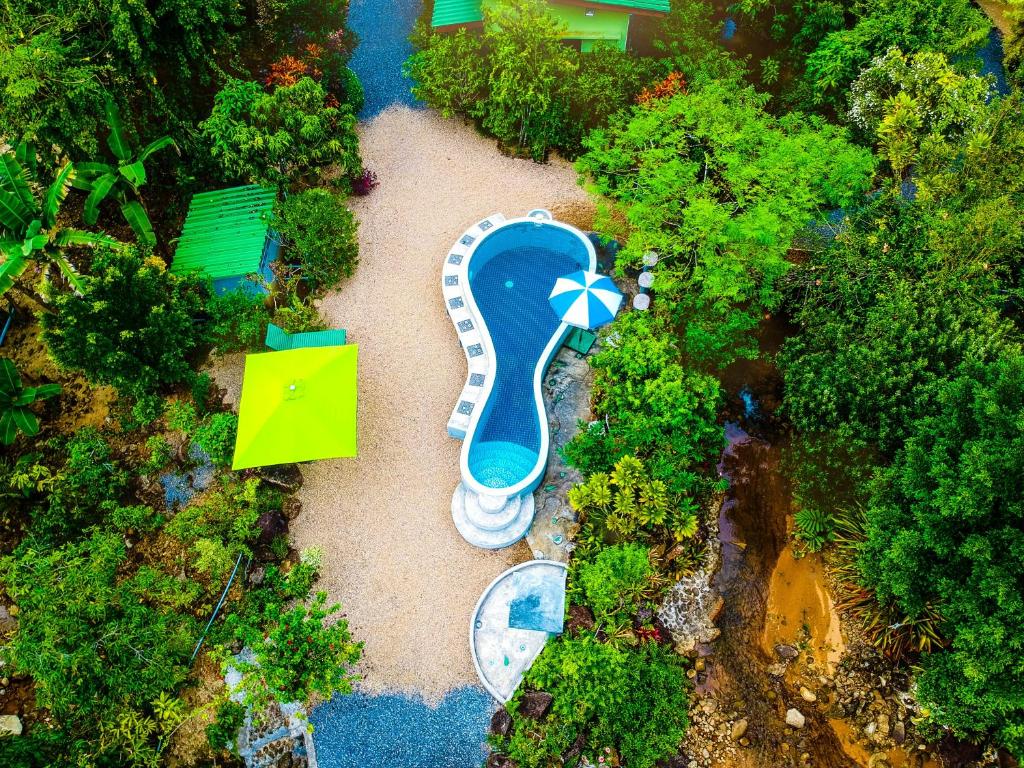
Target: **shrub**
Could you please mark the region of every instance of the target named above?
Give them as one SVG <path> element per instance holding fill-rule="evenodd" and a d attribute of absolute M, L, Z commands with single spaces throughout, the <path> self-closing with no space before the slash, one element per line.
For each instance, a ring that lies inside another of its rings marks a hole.
<path fill-rule="evenodd" d="M 315 289 L 331 289 L 343 278 L 351 276 L 358 261 L 357 222 L 341 196 L 324 189 L 310 189 L 288 197 L 276 207 L 272 226 L 288 245 L 290 258 L 299 264 L 303 275 Z"/>
<path fill-rule="evenodd" d="M 259 712 L 271 702 L 286 703 L 295 701 L 306 702 L 315 694 L 327 699 L 336 693 L 351 693 L 354 678 L 350 669 L 361 657 L 362 643 L 353 643 L 346 620 L 340 619 L 329 624 L 327 620 L 341 609 L 338 604 L 325 608 L 327 594 L 319 591 L 308 606 L 301 603 L 286 611 L 274 604 L 268 606 L 264 618 L 270 633 L 252 644 L 255 662 L 238 664 L 243 676 L 241 686 L 249 703 Z"/>
<path fill-rule="evenodd" d="M 219 751 L 226 749 L 232 753 L 236 752 L 236 741 L 239 731 L 244 724 L 246 708 L 242 705 L 230 699 L 221 703 L 217 710 L 214 721 L 207 726 L 205 730 L 208 742 L 212 748 Z"/>
<path fill-rule="evenodd" d="M 658 592 L 658 577 L 651 564 L 648 549 L 638 544 L 621 544 L 601 550 L 593 561 L 584 563 L 575 568 L 573 584 L 581 589 L 584 603 L 591 608 L 599 622 L 603 623 L 609 633 L 627 623 L 644 601 L 655 599 Z"/>
<path fill-rule="evenodd" d="M 310 77 L 302 77 L 294 84 L 274 87 L 268 94 L 260 83 L 231 79 L 217 95 L 212 113 L 201 127 L 213 158 L 220 165 L 226 178 L 281 185 L 287 185 L 306 176 L 319 176 L 330 166 L 337 166 L 345 178 L 355 178 L 361 171 L 355 115 L 347 105 L 331 106 L 324 88 Z"/>
<path fill-rule="evenodd" d="M 269 316 L 263 296 L 252 294 L 242 290 L 236 290 L 220 295 L 211 295 L 206 308 L 211 320 L 208 334 L 216 352 L 223 354 L 246 351 L 254 351 L 263 348 Z"/>
<path fill-rule="evenodd" d="M 686 728 L 688 704 L 687 682 L 681 660 L 672 652 L 652 643 L 628 650 L 597 642 L 592 636 L 549 642 L 525 676 L 524 683 L 508 705 L 514 721 L 513 731 L 508 739 L 495 739 L 497 748 L 523 768 L 541 768 L 560 763 L 560 757 L 582 733 L 585 739 L 584 756 L 596 765 L 605 748 L 613 749 L 630 768 L 651 768 L 678 749 Z M 554 697 L 552 708 L 545 721 L 541 723 L 518 715 L 518 708 L 524 688 L 544 689 Z"/>
<path fill-rule="evenodd" d="M 194 321 L 206 301 L 205 289 L 195 278 L 170 275 L 160 260 L 132 250 L 123 252 L 101 251 L 93 263 L 93 274 L 83 278 L 83 296 L 65 293 L 52 297 L 53 312 L 42 314 L 43 337 L 54 360 L 63 368 L 79 370 L 93 383 L 113 385 L 122 393 L 140 395 L 188 380 L 193 375 L 188 358 L 205 344 L 204 334 Z"/>

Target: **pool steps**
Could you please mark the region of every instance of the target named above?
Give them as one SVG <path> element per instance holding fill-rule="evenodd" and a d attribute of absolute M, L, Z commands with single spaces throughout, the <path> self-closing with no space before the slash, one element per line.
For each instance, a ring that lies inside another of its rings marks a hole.
<path fill-rule="evenodd" d="M 457 531 L 472 545 L 486 549 L 498 549 L 510 546 L 524 537 L 529 530 L 534 517 L 535 507 L 533 493 L 509 498 L 479 495 L 460 482 L 453 495 L 451 506 L 452 515 Z M 496 509 L 489 508 L 498 505 Z"/>

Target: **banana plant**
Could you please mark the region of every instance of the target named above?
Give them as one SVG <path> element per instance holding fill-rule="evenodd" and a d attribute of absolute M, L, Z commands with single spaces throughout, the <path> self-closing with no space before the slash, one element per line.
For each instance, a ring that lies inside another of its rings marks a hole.
<path fill-rule="evenodd" d="M 112 196 L 119 204 L 122 214 L 135 233 L 139 241 L 151 246 L 156 244 L 156 237 L 147 212 L 142 202 L 140 190 L 147 182 L 145 163 L 156 152 L 169 147 L 180 153 L 177 145 L 170 136 L 163 136 L 148 144 L 136 153 L 130 143 L 118 110 L 111 100 L 106 100 L 106 115 L 110 132 L 107 139 L 108 145 L 117 162 L 116 166 L 102 162 L 85 162 L 77 164 L 78 174 L 73 183 L 74 188 L 87 192 L 83 216 L 85 223 L 91 226 L 97 222 L 102 202 Z"/>
<path fill-rule="evenodd" d="M 51 383 L 35 387 L 23 387 L 20 377 L 13 362 L 6 358 L 0 358 L 0 444 L 9 445 L 13 443 L 19 431 L 30 437 L 39 433 L 40 426 L 38 418 L 29 409 L 32 403 L 55 396 L 61 392 L 60 385 Z"/>
<path fill-rule="evenodd" d="M 21 143 L 17 148 L 0 155 L 0 259 L 0 296 L 11 289 L 15 281 L 33 262 L 56 265 L 76 291 L 81 293 L 83 286 L 80 276 L 64 254 L 64 249 L 70 246 L 94 246 L 105 245 L 116 248 L 126 247 L 123 243 L 106 235 L 63 226 L 58 223 L 58 213 L 76 176 L 76 170 L 70 162 L 61 167 L 54 180 L 37 199 L 35 189 L 41 186 L 35 177 L 36 167 L 34 150 Z"/>

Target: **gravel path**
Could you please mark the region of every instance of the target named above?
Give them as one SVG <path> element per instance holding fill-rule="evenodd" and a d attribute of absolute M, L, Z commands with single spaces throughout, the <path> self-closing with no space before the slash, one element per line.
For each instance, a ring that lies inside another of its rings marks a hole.
<path fill-rule="evenodd" d="M 331 326 L 347 328 L 350 342 L 360 344 L 359 458 L 318 462 L 304 466 L 303 513 L 291 524 L 294 545 L 324 549 L 324 571 L 319 585 L 344 605 L 355 635 L 365 641 L 365 690 L 415 692 L 434 702 L 454 687 L 477 682 L 468 649 L 468 619 L 481 592 L 498 573 L 530 556 L 525 543 L 498 553 L 471 548 L 456 532 L 450 516 L 451 494 L 459 479 L 458 454 L 461 443 L 446 436 L 446 422 L 465 378 L 465 360 L 444 309 L 439 285 L 442 260 L 452 242 L 472 223 L 496 211 L 517 216 L 536 206 L 576 208 L 589 204 L 569 164 L 557 161 L 545 166 L 501 156 L 491 142 L 458 121 L 444 121 L 433 112 L 395 106 L 361 127 L 361 145 L 366 164 L 380 175 L 381 185 L 368 197 L 351 201 L 360 222 L 360 263 L 353 278 L 324 300 L 321 309 Z"/>
<path fill-rule="evenodd" d="M 417 18 L 422 11 L 422 0 L 350 0 L 347 25 L 359 36 L 359 43 L 349 64 L 364 86 L 366 100 L 360 115 L 360 119 L 370 119 L 393 104 L 405 104 L 411 106 L 423 106 L 412 97 L 410 90 L 412 83 L 402 75 L 402 64 L 413 51 L 409 38 Z"/>

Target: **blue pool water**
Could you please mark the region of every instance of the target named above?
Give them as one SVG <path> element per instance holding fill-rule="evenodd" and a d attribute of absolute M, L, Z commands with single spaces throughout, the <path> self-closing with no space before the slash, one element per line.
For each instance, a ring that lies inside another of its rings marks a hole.
<path fill-rule="evenodd" d="M 421 698 L 401 695 L 385 695 L 373 696 L 359 693 L 337 697 L 313 710 L 310 718 L 314 728 L 313 737 L 320 768 L 372 768 L 390 766 L 397 768 L 478 768 L 486 758 L 486 733 L 495 704 L 488 693 L 478 687 L 465 687 L 450 692 L 437 708 L 430 707 Z"/>
<path fill-rule="evenodd" d="M 548 427 L 539 420 L 533 385 L 534 372 L 544 353 L 545 349 L 561 323 L 547 300 L 557 278 L 590 266 L 590 257 L 585 242 L 573 232 L 549 224 L 522 222 L 504 226 L 482 240 L 473 255 L 469 268 L 470 287 L 479 313 L 489 332 L 497 363 L 495 380 L 472 440 L 468 461 L 473 476 L 484 486 L 494 488 L 506 487 L 522 481 L 535 466 L 541 448 L 541 430 Z"/>

